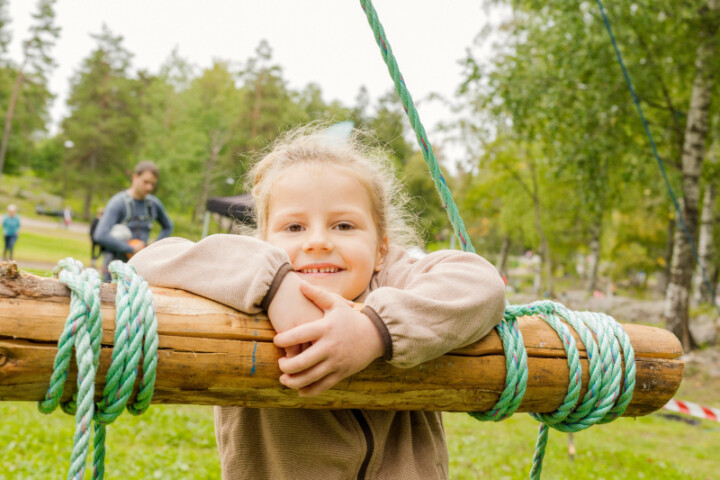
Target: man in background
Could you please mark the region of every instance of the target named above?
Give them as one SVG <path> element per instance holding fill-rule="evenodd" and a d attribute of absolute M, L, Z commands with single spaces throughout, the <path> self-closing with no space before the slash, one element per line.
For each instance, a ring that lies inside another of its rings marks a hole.
<path fill-rule="evenodd" d="M 159 176 L 159 169 L 153 162 L 144 161 L 137 164 L 132 175 L 131 187 L 114 195 L 108 202 L 93 234 L 94 241 L 104 249 L 103 258 L 103 281 L 108 282 L 112 280 L 108 269 L 109 263 L 114 260 L 126 261 L 135 253 L 147 245 L 152 228 L 156 220 L 162 228 L 158 235 L 157 241 L 172 234 L 173 224 L 169 218 L 161 201 L 151 194 L 157 184 Z"/>

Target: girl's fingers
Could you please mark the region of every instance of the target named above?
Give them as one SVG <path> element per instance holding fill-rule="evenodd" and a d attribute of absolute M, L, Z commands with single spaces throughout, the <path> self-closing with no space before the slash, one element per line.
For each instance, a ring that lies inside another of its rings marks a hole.
<path fill-rule="evenodd" d="M 294 357 L 303 351 L 303 346 L 301 345 L 292 345 L 290 346 L 285 348 L 285 356 L 286 358 L 290 358 Z"/>
<path fill-rule="evenodd" d="M 322 393 L 336 385 L 340 380 L 339 376 L 333 372 L 314 383 L 305 387 L 299 389 L 298 392 L 299 396 L 304 397 L 311 397 L 316 396 Z"/>
<path fill-rule="evenodd" d="M 327 359 L 327 354 L 319 348 L 310 348 L 291 358 L 285 357 L 279 359 L 278 363 L 280 370 L 286 374 L 296 374 L 301 372 L 308 371 L 323 361 Z"/>
<path fill-rule="evenodd" d="M 322 335 L 324 328 L 321 323 L 321 319 L 316 321 L 311 322 L 294 327 L 291 329 L 276 335 L 273 340 L 275 345 L 280 348 L 287 348 L 291 346 L 307 343 L 310 343 L 316 340 Z"/>
<path fill-rule="evenodd" d="M 280 376 L 280 382 L 287 387 L 298 390 L 311 385 L 323 379 L 331 373 L 330 367 L 327 362 L 321 362 L 308 369 L 296 374 L 288 374 L 286 373 Z"/>
<path fill-rule="evenodd" d="M 305 282 L 301 282 L 300 289 L 303 294 L 318 307 L 324 311 L 330 309 L 335 305 L 336 297 L 322 289 Z"/>

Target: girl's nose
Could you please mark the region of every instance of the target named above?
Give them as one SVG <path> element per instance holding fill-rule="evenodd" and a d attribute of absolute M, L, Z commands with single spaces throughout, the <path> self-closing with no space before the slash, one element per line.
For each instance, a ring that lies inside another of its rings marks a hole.
<path fill-rule="evenodd" d="M 323 229 L 311 229 L 307 231 L 307 235 L 303 244 L 303 250 L 308 251 L 313 251 L 322 250 L 329 251 L 334 248 L 333 244 L 327 232 Z"/>

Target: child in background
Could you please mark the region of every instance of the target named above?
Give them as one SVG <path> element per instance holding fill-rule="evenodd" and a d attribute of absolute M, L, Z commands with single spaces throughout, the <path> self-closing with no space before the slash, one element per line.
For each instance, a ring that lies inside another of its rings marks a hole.
<path fill-rule="evenodd" d="M 456 251 L 434 252 L 421 259 L 411 258 L 405 249 L 416 239 L 401 213 L 402 199 L 386 159 L 361 146 L 356 133 L 349 141 L 332 138 L 325 133 L 299 130 L 282 141 L 251 170 L 249 177 L 256 206 L 257 238 L 235 235 L 213 235 L 196 243 L 174 237 L 160 241 L 139 252 L 130 262 L 150 284 L 187 290 L 254 315 L 265 309 L 277 333 L 274 343 L 287 352 L 279 361 L 281 383 L 304 396 L 318 395 L 380 358 L 399 368 L 411 367 L 482 338 L 504 317 L 504 284 L 494 267 L 478 255 Z M 317 410 L 232 407 L 215 407 L 216 435 L 224 479 L 448 479 L 448 457 L 440 411 Z"/>
<path fill-rule="evenodd" d="M 2 226 L 4 238 L 4 245 L 3 260 L 13 260 L 14 248 L 17 239 L 20 226 L 20 220 L 18 215 L 16 214 L 17 208 L 13 203 L 7 206 L 7 213 L 4 217 Z"/>

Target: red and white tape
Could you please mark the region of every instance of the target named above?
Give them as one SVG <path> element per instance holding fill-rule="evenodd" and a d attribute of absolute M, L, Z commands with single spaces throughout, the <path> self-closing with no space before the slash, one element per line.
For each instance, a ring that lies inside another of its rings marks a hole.
<path fill-rule="evenodd" d="M 694 403 L 672 399 L 662 408 L 670 411 L 682 413 L 690 415 L 694 417 L 720 422 L 720 409 L 715 408 L 705 407 Z"/>

